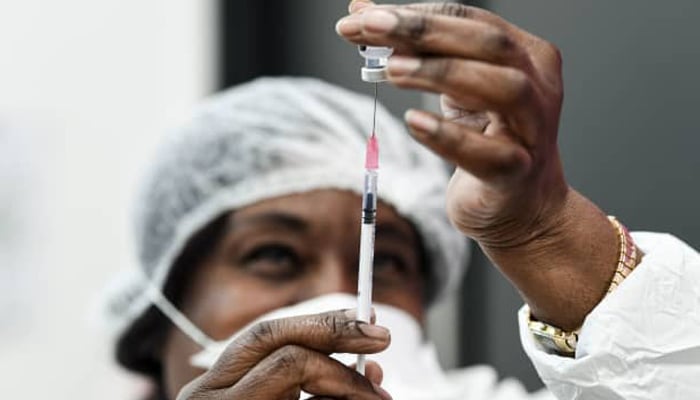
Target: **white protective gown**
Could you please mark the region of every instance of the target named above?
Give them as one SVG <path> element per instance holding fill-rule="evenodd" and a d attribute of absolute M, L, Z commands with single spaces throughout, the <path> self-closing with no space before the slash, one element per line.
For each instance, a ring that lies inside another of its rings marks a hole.
<path fill-rule="evenodd" d="M 634 233 L 633 238 L 646 255 L 633 273 L 589 314 L 583 325 L 575 358 L 560 357 L 546 352 L 532 338 L 529 332 L 524 307 L 519 314 L 520 334 L 523 347 L 551 394 L 547 393 L 527 394 L 514 382 L 505 381 L 494 385 L 495 373 L 489 368 L 470 368 L 451 374 L 457 380 L 478 382 L 461 400 L 531 400 L 535 399 L 586 400 L 700 400 L 700 254 L 681 241 L 670 235 L 650 233 Z"/>
<path fill-rule="evenodd" d="M 455 395 L 454 400 L 639 400 L 643 399 L 664 400 L 700 400 L 700 254 L 681 241 L 670 235 L 651 233 L 633 233 L 633 239 L 646 255 L 633 273 L 589 314 L 582 327 L 575 359 L 546 353 L 533 339 L 527 327 L 525 307 L 519 312 L 520 337 L 525 350 L 548 389 L 528 394 L 519 382 L 509 378 L 498 383 L 496 371 L 487 366 L 474 367 L 448 372 L 447 376 L 450 386 L 462 388 L 463 392 Z M 403 393 L 391 392 L 396 400 L 418 399 L 409 393 Z"/>

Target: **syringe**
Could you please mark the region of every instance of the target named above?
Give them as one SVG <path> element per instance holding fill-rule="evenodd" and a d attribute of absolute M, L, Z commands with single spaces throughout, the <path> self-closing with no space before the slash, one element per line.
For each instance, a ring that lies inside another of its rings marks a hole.
<path fill-rule="evenodd" d="M 386 68 L 388 57 L 393 53 L 393 49 L 386 47 L 359 46 L 360 53 L 365 59 L 365 65 L 362 69 L 362 79 L 367 82 L 374 83 L 374 103 L 372 131 L 366 147 L 364 182 L 362 201 L 362 216 L 358 280 L 358 302 L 357 319 L 366 323 L 371 323 L 372 293 L 374 249 L 377 203 L 378 158 L 379 151 L 376 133 L 376 123 L 378 88 L 378 83 L 386 80 Z M 361 354 L 357 356 L 356 370 L 364 376 L 365 370 L 365 356 Z"/>
<path fill-rule="evenodd" d="M 367 143 L 365 163 L 364 184 L 362 199 L 362 218 L 360 244 L 358 286 L 358 302 L 357 319 L 370 324 L 371 318 L 372 296 L 373 264 L 377 203 L 378 157 L 378 145 L 376 136 L 373 132 Z M 360 354 L 357 359 L 356 369 L 360 374 L 365 374 L 365 356 Z"/>

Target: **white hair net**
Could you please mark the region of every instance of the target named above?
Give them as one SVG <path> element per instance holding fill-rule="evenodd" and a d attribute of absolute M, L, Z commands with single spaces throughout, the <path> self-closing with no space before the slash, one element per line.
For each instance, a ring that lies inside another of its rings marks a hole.
<path fill-rule="evenodd" d="M 141 274 L 118 284 L 110 295 L 108 315 L 114 329 L 121 331 L 142 314 L 149 305 L 149 289 L 162 291 L 174 262 L 192 236 L 224 213 L 268 198 L 326 188 L 344 189 L 362 193 L 364 148 L 371 125 L 373 103 L 371 99 L 315 79 L 301 78 L 263 78 L 220 93 L 202 104 L 189 123 L 169 134 L 159 151 L 146 178 L 136 205 L 135 230 Z M 377 132 L 381 150 L 380 165 L 379 198 L 389 204 L 415 225 L 426 249 L 434 292 L 439 294 L 457 285 L 466 262 L 467 242 L 450 224 L 445 213 L 445 194 L 448 178 L 447 169 L 440 159 L 413 141 L 400 122 L 379 105 L 377 119 Z"/>

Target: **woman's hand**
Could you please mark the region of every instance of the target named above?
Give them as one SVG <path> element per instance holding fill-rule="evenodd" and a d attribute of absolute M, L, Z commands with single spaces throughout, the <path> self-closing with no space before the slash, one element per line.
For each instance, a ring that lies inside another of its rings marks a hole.
<path fill-rule="evenodd" d="M 513 247 L 547 234 L 563 205 L 568 192 L 557 150 L 557 134 L 562 101 L 561 58 L 555 47 L 486 11 L 453 3 L 438 3 L 403 6 L 375 6 L 363 1 L 353 3 L 352 10 L 356 13 L 337 24 L 339 33 L 354 43 L 394 47 L 395 55 L 389 61 L 389 80 L 398 87 L 424 90 L 442 94 L 443 117 L 420 111 L 409 111 L 405 117 L 417 140 L 457 166 L 448 190 L 447 209 L 452 222 L 461 232 L 486 246 Z"/>
<path fill-rule="evenodd" d="M 387 400 L 392 398 L 380 387 L 382 376 L 381 368 L 376 363 L 367 363 L 366 368 L 366 377 L 359 374 L 352 369 L 329 357 L 331 353 L 348 353 L 369 354 L 379 352 L 387 348 L 390 342 L 389 331 L 385 328 L 356 321 L 353 310 L 282 319 L 259 323 L 238 337 L 219 359 L 213 368 L 181 389 L 178 399 L 298 399 L 302 391 L 323 398 L 335 398 L 365 400 Z"/>
<path fill-rule="evenodd" d="M 406 120 L 417 140 L 457 167 L 447 192 L 447 211 L 452 222 L 462 233 L 476 240 L 527 301 L 535 317 L 565 329 L 576 329 L 604 295 L 614 272 L 618 256 L 616 235 L 605 215 L 592 203 L 568 186 L 565 180 L 557 146 L 558 128 L 563 95 L 560 53 L 556 47 L 487 11 L 454 3 L 426 3 L 398 6 L 378 6 L 362 0 L 351 3 L 351 15 L 340 20 L 336 28 L 340 35 L 357 44 L 394 47 L 395 52 L 388 65 L 389 82 L 397 86 L 441 94 L 443 116 L 412 110 L 407 112 Z"/>

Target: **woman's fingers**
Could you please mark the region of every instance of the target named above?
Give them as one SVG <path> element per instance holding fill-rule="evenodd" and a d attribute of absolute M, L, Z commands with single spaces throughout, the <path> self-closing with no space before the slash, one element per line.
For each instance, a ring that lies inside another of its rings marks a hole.
<path fill-rule="evenodd" d="M 379 365 L 375 361 L 366 360 L 365 367 L 365 377 L 373 383 L 377 385 L 381 385 L 383 381 L 383 371 Z M 354 363 L 349 366 L 352 370 L 356 370 L 356 364 Z"/>
<path fill-rule="evenodd" d="M 367 354 L 380 352 L 390 344 L 390 333 L 386 328 L 357 321 L 354 310 L 330 312 L 316 315 L 295 317 L 261 322 L 245 332 L 229 345 L 212 369 L 212 375 L 216 380 L 212 385 L 228 386 L 242 378 L 253 367 L 271 354 L 286 346 L 301 346 L 325 354 L 336 353 L 350 353 Z"/>
<path fill-rule="evenodd" d="M 471 19 L 454 17 L 415 11 L 405 8 L 372 7 L 359 14 L 352 15 L 338 23 L 338 31 L 348 39 L 359 44 L 388 46 L 395 48 L 396 54 L 424 54 L 468 58 L 498 64 L 516 66 L 525 69 L 529 68 L 529 60 L 526 53 L 505 30 L 487 23 Z"/>
<path fill-rule="evenodd" d="M 387 329 L 355 320 L 357 313 L 353 310 L 347 310 L 261 322 L 243 333 L 230 345 L 211 370 L 198 378 L 184 388 L 178 398 L 183 399 L 201 398 L 238 399 L 298 398 L 300 391 L 323 397 L 351 399 L 391 399 L 389 395 L 379 387 L 382 377 L 381 367 L 372 363 L 368 364 L 368 377 L 363 376 L 329 357 L 329 353 L 374 353 L 383 350 L 389 345 L 390 335 Z"/>
<path fill-rule="evenodd" d="M 407 5 L 406 8 L 422 13 L 461 18 L 469 19 L 489 24 L 498 27 L 519 37 L 534 37 L 529 32 L 525 31 L 509 22 L 496 14 L 484 9 L 472 6 L 464 5 L 450 0 L 445 2 L 436 2 L 416 3 Z"/>
<path fill-rule="evenodd" d="M 423 58 L 395 56 L 388 61 L 388 72 L 391 81 L 399 87 L 424 90 L 439 93 L 444 93 L 457 100 L 464 106 L 475 109 L 488 109 L 493 111 L 510 112 L 528 101 L 528 97 L 533 95 L 533 84 L 528 76 L 523 72 L 514 68 L 498 66 L 477 61 L 454 58 Z"/>
<path fill-rule="evenodd" d="M 396 85 L 403 88 L 418 89 L 447 95 L 459 103 L 463 109 L 482 111 L 495 111 L 514 119 L 514 125 L 518 126 L 518 121 L 527 121 L 532 118 L 536 104 L 535 84 L 527 74 L 518 69 L 500 66 L 472 60 L 452 58 L 420 58 L 395 56 L 390 59 L 388 65 L 389 79 Z M 518 130 L 519 140 L 530 146 L 534 145 L 536 132 L 528 129 Z"/>
<path fill-rule="evenodd" d="M 532 162 L 530 155 L 521 145 L 506 135 L 492 136 L 486 136 L 463 125 L 445 120 L 437 115 L 418 110 L 409 110 L 406 114 L 406 120 L 416 139 L 440 156 L 480 179 L 491 184 L 498 185 L 523 175 L 528 172 Z"/>
<path fill-rule="evenodd" d="M 423 13 L 464 18 L 481 22 L 499 28 L 518 44 L 527 54 L 528 62 L 533 64 L 537 69 L 546 70 L 556 69 L 557 70 L 561 68 L 561 55 L 558 48 L 550 43 L 526 31 L 491 12 L 477 7 L 468 6 L 453 2 L 444 2 L 440 3 L 430 2 L 425 3 L 411 4 L 404 7 Z"/>
<path fill-rule="evenodd" d="M 376 363 L 368 360 L 365 365 L 365 377 L 373 384 L 378 386 L 382 384 L 383 378 L 383 372 L 380 366 Z M 314 396 L 309 400 L 332 400 L 332 397 L 322 396 Z M 355 370 L 355 364 L 349 366 L 350 370 Z"/>
<path fill-rule="evenodd" d="M 330 358 L 325 354 L 296 345 L 286 345 L 276 350 L 259 362 L 234 384 L 221 386 L 214 384 L 214 380 L 206 378 L 216 372 L 210 371 L 184 388 L 177 399 L 209 398 L 214 399 L 285 399 L 298 398 L 302 390 L 319 398 L 339 398 L 351 400 L 390 400 L 391 396 L 377 384 L 348 367 Z"/>
<path fill-rule="evenodd" d="M 300 391 L 319 396 L 352 400 L 377 400 L 382 399 L 387 400 L 392 398 L 385 391 L 360 374 L 326 355 L 301 346 L 289 345 L 277 350 L 259 363 L 234 386 L 227 389 L 224 393 L 223 398 L 228 399 L 249 398 L 250 388 L 256 388 L 257 398 L 265 399 L 298 398 Z"/>
<path fill-rule="evenodd" d="M 440 2 L 417 3 L 405 5 L 377 5 L 369 1 L 357 0 L 350 3 L 350 13 L 354 14 L 361 10 L 368 11 L 377 9 L 394 10 L 410 10 L 422 14 L 456 18 L 477 21 L 498 27 L 522 40 L 530 40 L 536 37 L 524 30 L 523 30 L 497 15 L 487 10 L 450 1 Z"/>

